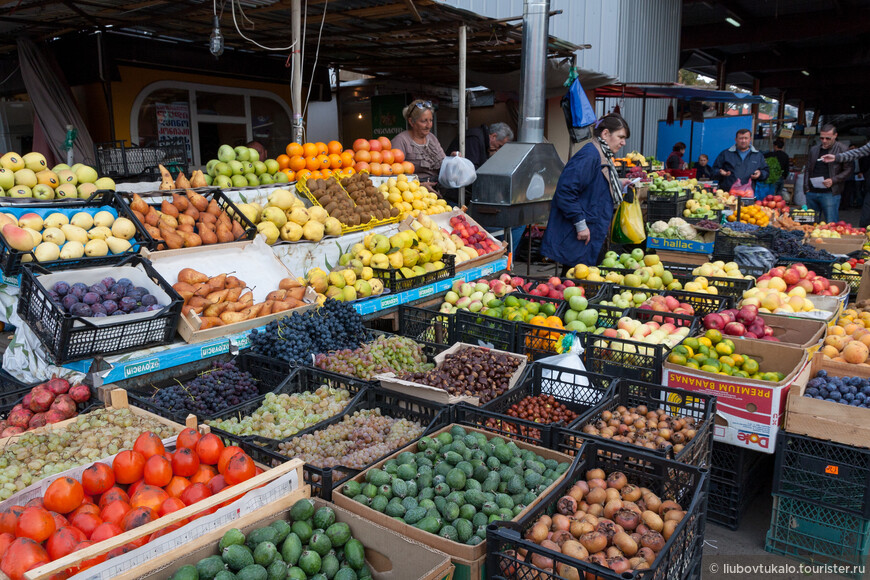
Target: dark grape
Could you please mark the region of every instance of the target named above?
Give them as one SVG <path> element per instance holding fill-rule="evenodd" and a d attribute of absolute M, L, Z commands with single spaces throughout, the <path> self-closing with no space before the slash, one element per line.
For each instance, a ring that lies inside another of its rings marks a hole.
<path fill-rule="evenodd" d="M 201 373 L 195 378 L 183 384 L 174 384 L 158 390 L 150 399 L 155 405 L 171 411 L 196 414 L 202 416 L 210 416 L 258 396 L 257 380 L 248 372 L 239 370 L 234 361 L 223 363 L 215 363 L 212 368 Z"/>

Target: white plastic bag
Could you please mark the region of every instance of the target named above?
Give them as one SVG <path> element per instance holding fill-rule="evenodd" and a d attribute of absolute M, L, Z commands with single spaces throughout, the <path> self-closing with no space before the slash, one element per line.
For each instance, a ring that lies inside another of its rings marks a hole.
<path fill-rule="evenodd" d="M 589 387 L 589 381 L 587 377 L 583 375 L 576 375 L 570 370 L 587 371 L 580 356 L 583 351 L 581 342 L 576 334 L 573 333 L 563 338 L 563 342 L 570 342 L 567 352 L 538 360 L 537 362 L 553 366 L 559 367 L 563 370 L 557 372 L 557 376 L 552 376 L 552 372 L 545 369 L 542 374 L 542 378 L 561 381 L 569 384 L 573 384 L 579 387 Z M 547 388 L 543 386 L 542 391 L 547 392 Z M 570 341 L 564 340 L 570 337 Z"/>
<path fill-rule="evenodd" d="M 469 160 L 463 157 L 455 156 L 449 156 L 444 159 L 441 166 L 439 176 L 439 183 L 444 186 L 453 189 L 470 185 L 475 181 L 477 176 L 473 163 Z"/>

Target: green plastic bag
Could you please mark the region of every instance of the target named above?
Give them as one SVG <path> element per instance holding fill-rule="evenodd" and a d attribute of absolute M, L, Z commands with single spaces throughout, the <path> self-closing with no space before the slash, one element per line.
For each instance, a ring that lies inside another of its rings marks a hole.
<path fill-rule="evenodd" d="M 614 243 L 623 244 L 638 244 L 644 241 L 646 238 L 643 215 L 638 198 L 633 187 L 624 195 L 622 201 L 616 211 L 611 225 L 611 239 Z"/>

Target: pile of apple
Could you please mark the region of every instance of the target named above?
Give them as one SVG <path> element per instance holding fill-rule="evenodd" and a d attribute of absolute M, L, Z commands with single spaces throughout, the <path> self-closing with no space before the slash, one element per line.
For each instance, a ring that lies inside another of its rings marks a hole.
<path fill-rule="evenodd" d="M 866 232 L 866 228 L 860 227 L 857 228 L 842 220 L 837 222 L 821 222 L 815 225 L 814 231 L 838 233 L 841 236 L 845 235 L 854 236 L 864 236 Z M 823 234 L 819 237 L 829 237 Z"/>
<path fill-rule="evenodd" d="M 646 292 L 635 291 L 630 289 L 616 287 L 614 294 L 610 300 L 603 300 L 599 303 L 604 306 L 609 306 L 624 309 L 639 306 L 649 299 L 650 294 Z"/>
<path fill-rule="evenodd" d="M 599 316 L 599 312 L 594 306 L 590 307 L 583 288 L 576 286 L 565 289 L 565 298 L 568 302 L 568 309 L 563 316 L 566 330 L 578 332 L 589 332 L 597 327 Z"/>
<path fill-rule="evenodd" d="M 784 213 L 789 211 L 788 203 L 779 195 L 768 195 L 762 200 L 757 200 L 754 205 L 777 210 L 781 213 Z"/>
<path fill-rule="evenodd" d="M 525 281 L 519 277 L 512 277 L 505 272 L 498 278 L 489 280 L 481 279 L 473 283 L 468 283 L 461 280 L 454 280 L 451 290 L 446 293 L 444 301 L 440 307 L 440 313 L 454 313 L 458 310 L 465 310 L 476 312 L 483 310 L 485 306 L 494 300 L 503 298 L 507 295 L 520 289 Z"/>
<path fill-rule="evenodd" d="M 576 287 L 575 283 L 569 279 L 562 279 L 558 277 L 551 277 L 546 282 L 528 281 L 521 284 L 521 290 L 526 293 L 531 295 L 559 299 L 563 299 L 567 300 L 570 297 L 564 293 L 569 288 Z"/>
<path fill-rule="evenodd" d="M 840 233 L 831 229 L 820 229 L 819 227 L 815 227 L 810 233 L 810 237 L 815 238 L 825 238 L 836 239 L 842 237 Z"/>
<path fill-rule="evenodd" d="M 470 224 L 466 216 L 464 214 L 451 217 L 449 221 L 450 225 L 453 229 L 449 234 L 458 236 L 462 240 L 466 247 L 470 247 L 477 251 L 478 256 L 501 250 L 502 246 L 489 236 L 488 232 L 476 225 Z"/>
<path fill-rule="evenodd" d="M 623 317 L 618 320 L 616 328 L 597 328 L 593 333 L 608 338 L 616 338 L 635 341 L 648 345 L 664 345 L 670 348 L 677 346 L 690 332 L 690 326 L 683 326 L 679 327 L 672 323 L 661 323 L 654 321 L 641 322 L 629 317 Z M 622 351 L 627 352 L 638 352 L 642 354 L 646 354 L 642 347 L 637 347 L 637 350 L 628 349 L 632 345 L 622 345 Z M 610 344 L 609 348 L 618 348 L 617 344 Z"/>
<path fill-rule="evenodd" d="M 739 265 L 735 262 L 714 261 L 716 262 L 708 262 L 697 267 L 691 273 L 696 276 L 730 278 L 752 278 L 751 276 L 743 275 L 739 268 Z"/>
<path fill-rule="evenodd" d="M 803 289 L 803 294 L 797 291 L 797 295 L 803 296 L 811 294 L 830 296 L 839 296 L 839 289 L 830 285 L 830 281 L 826 278 L 818 275 L 801 263 L 795 263 L 787 268 L 781 266 L 773 268 L 767 273 L 757 279 L 756 288 L 770 288 L 791 294 L 792 290 L 799 288 Z"/>
<path fill-rule="evenodd" d="M 759 339 L 773 341 L 780 341 L 773 334 L 773 330 L 759 314 L 759 307 L 752 305 L 743 304 L 740 309 L 726 309 L 719 313 L 712 313 L 705 316 L 702 320 L 703 325 L 706 330 L 717 330 L 726 335 L 754 339 Z"/>
<path fill-rule="evenodd" d="M 72 166 L 61 163 L 48 170 L 46 159 L 41 153 L 33 152 L 21 156 L 14 152 L 9 152 L 0 157 L 0 197 L 31 198 L 42 200 L 89 198 L 96 190 L 115 190 L 114 180 L 106 177 L 100 178 L 94 168 L 79 163 Z"/>
<path fill-rule="evenodd" d="M 136 228 L 132 221 L 123 217 L 116 218 L 113 214 L 107 211 L 100 211 L 92 215 L 88 212 L 82 211 L 73 215 L 71 219 L 61 212 L 51 213 L 44 218 L 33 212 L 24 213 L 19 219 L 9 213 L 0 213 L 0 231 L 10 247 L 21 252 L 28 252 L 32 250 L 36 260 L 41 262 L 103 256 L 122 253 L 131 249 L 130 240 L 136 235 Z M 21 257 L 23 262 L 28 262 L 33 259 L 29 253 Z"/>
<path fill-rule="evenodd" d="M 244 146 L 232 147 L 226 144 L 220 146 L 217 153 L 217 159 L 212 159 L 207 162 L 205 180 L 207 184 L 222 188 L 237 187 L 244 187 L 285 183 L 290 182 L 287 174 L 281 171 L 277 160 L 271 159 L 259 160 L 259 151 Z"/>
<path fill-rule="evenodd" d="M 685 302 L 681 302 L 676 298 L 672 296 L 654 295 L 642 303 L 639 308 L 641 310 L 651 310 L 657 312 L 671 313 L 689 316 L 695 316 L 695 311 L 692 305 Z M 676 323 L 675 318 L 657 315 L 653 317 L 653 321 L 660 323 Z"/>
<path fill-rule="evenodd" d="M 584 264 L 578 264 L 568 270 L 566 277 L 570 279 L 583 280 L 602 282 L 605 280 L 600 274 L 599 268 L 594 266 L 588 266 Z"/>
<path fill-rule="evenodd" d="M 634 249 L 631 254 L 625 254 L 619 255 L 612 251 L 606 253 L 601 266 L 607 268 L 617 268 L 635 270 L 629 274 L 624 274 L 617 272 L 607 272 L 604 279 L 609 282 L 629 287 L 638 288 L 678 290 L 683 288 L 680 280 L 675 280 L 671 272 L 665 270 L 658 256 L 653 254 L 647 255 L 640 249 Z"/>

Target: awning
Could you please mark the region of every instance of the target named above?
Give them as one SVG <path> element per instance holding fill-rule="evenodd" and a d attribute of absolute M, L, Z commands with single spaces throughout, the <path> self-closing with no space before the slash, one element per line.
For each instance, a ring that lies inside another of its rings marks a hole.
<path fill-rule="evenodd" d="M 611 98 L 674 98 L 687 101 L 729 102 L 748 104 L 762 104 L 766 102 L 762 96 L 703 88 L 684 86 L 649 86 L 613 84 L 596 90 L 596 97 Z"/>

